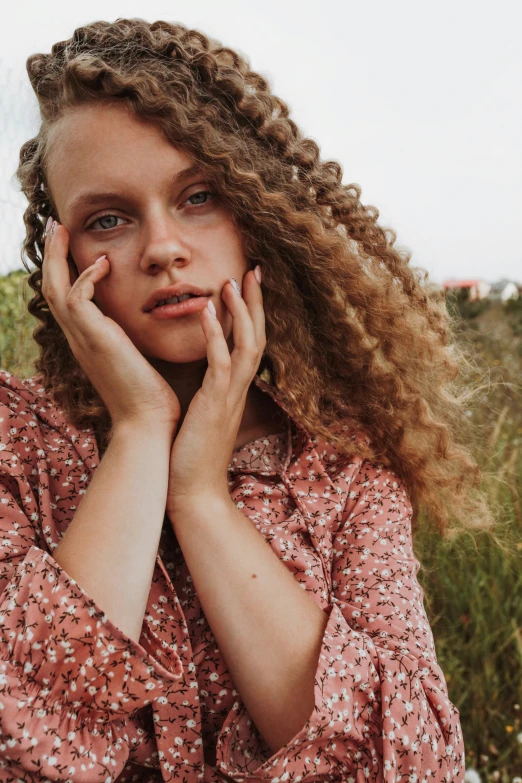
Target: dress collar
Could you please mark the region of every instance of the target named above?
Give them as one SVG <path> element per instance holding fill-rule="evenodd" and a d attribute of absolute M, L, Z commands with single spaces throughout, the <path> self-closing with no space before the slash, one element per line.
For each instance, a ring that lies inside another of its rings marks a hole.
<path fill-rule="evenodd" d="M 276 433 L 250 442 L 232 452 L 228 472 L 237 473 L 258 473 L 265 475 L 281 474 L 286 471 L 292 459 L 297 457 L 306 447 L 312 445 L 310 434 L 306 428 L 295 419 L 286 401 L 272 381 L 269 370 L 265 369 L 258 375 L 254 376 L 253 381 L 259 389 L 269 394 L 287 416 L 287 432 Z M 13 376 L 9 376 L 7 382 L 14 392 L 18 392 L 30 405 L 36 415 L 71 443 L 91 471 L 97 466 L 100 460 L 95 434 L 92 427 L 78 429 L 66 418 L 65 413 L 45 392 L 41 385 L 41 377 L 37 376 L 21 381 Z"/>
<path fill-rule="evenodd" d="M 270 372 L 266 369 L 261 374 L 254 377 L 253 381 L 260 390 L 269 394 L 276 403 L 287 415 L 287 427 L 286 432 L 276 433 L 256 439 L 236 449 L 232 453 L 228 470 L 233 473 L 258 473 L 262 475 L 267 475 L 281 474 L 286 471 L 294 453 L 304 446 L 310 439 L 310 434 L 306 428 L 296 420 L 280 392 L 270 381 Z"/>

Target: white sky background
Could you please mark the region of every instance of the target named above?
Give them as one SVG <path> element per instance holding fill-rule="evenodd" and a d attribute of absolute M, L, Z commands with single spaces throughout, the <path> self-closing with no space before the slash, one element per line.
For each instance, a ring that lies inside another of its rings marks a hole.
<path fill-rule="evenodd" d="M 137 16 L 151 22 L 161 18 L 194 27 L 248 56 L 252 67 L 270 81 L 274 92 L 289 104 L 291 116 L 305 134 L 318 142 L 323 160 L 334 159 L 342 165 L 344 184 L 357 183 L 362 187 L 361 201 L 379 208 L 381 225 L 397 231 L 396 246 L 412 251 L 411 265 L 424 267 L 437 283 L 448 277 L 481 277 L 489 282 L 505 277 L 522 281 L 522 251 L 520 239 L 522 194 L 522 5 L 516 0 L 439 0 L 429 3 L 418 0 L 356 0 L 264 0 L 263 4 L 249 0 L 192 0 L 188 2 L 93 0 L 87 4 L 25 0 L 4 9 L 0 38 L 0 275 L 21 267 L 20 246 L 24 233 L 22 214 L 26 202 L 13 177 L 21 144 L 36 133 L 39 113 L 25 71 L 25 59 L 34 52 L 49 52 L 53 43 L 70 37 L 76 27 L 100 19 Z"/>

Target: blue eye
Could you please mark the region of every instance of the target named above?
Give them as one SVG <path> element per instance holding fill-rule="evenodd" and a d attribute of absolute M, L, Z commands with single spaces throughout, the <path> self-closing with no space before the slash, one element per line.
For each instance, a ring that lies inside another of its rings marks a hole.
<path fill-rule="evenodd" d="M 96 223 L 100 223 L 101 227 L 105 230 L 109 230 L 116 227 L 116 225 L 102 225 L 100 221 L 105 220 L 111 219 L 118 220 L 125 220 L 118 216 L 109 213 L 101 216 L 94 221 L 88 228 L 93 228 Z"/>
<path fill-rule="evenodd" d="M 98 222 L 102 230 L 110 230 L 118 226 L 115 222 L 111 225 L 103 224 L 102 221 L 120 220 L 124 221 L 125 219 L 110 213 L 108 213 L 99 217 L 88 226 L 89 229 L 100 230 L 95 227 Z M 199 191 L 188 197 L 187 202 L 190 202 L 191 200 L 201 196 L 206 197 L 204 200 L 197 203 L 192 203 L 191 206 L 195 207 L 204 206 L 208 203 L 209 199 L 213 199 L 214 197 L 213 193 L 209 191 Z"/>
<path fill-rule="evenodd" d="M 188 201 L 189 201 L 194 198 L 200 196 L 209 196 L 213 199 L 213 194 L 209 191 L 200 191 L 191 195 L 187 200 Z M 199 204 L 191 204 L 194 206 L 201 206 L 205 205 L 208 201 L 208 197 L 204 202 L 199 202 Z"/>

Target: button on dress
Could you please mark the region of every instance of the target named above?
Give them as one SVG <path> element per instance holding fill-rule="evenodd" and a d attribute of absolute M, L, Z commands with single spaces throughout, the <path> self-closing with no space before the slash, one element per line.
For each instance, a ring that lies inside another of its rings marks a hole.
<path fill-rule="evenodd" d="M 412 508 L 404 485 L 391 469 L 358 456 L 344 457 L 329 443 L 313 437 L 292 416 L 275 386 L 256 375 L 254 382 L 284 410 L 288 429 L 235 448 L 227 471 L 232 500 L 328 618 L 315 675 L 315 706 L 306 724 L 289 743 L 274 754 L 254 725 L 230 676 L 200 604 L 170 522 L 165 518 L 139 644 L 124 634 L 52 556 L 75 513 L 101 459 L 93 429 L 77 429 L 45 391 L 38 377 L 22 379 L 0 370 L 0 783 L 59 781 L 94 783 L 224 782 L 353 783 L 461 783 L 464 779 L 464 749 L 459 712 L 449 699 L 446 682 L 438 661 L 417 575 L 420 565 L 412 550 Z M 353 431 L 351 438 L 368 437 L 361 431 Z"/>

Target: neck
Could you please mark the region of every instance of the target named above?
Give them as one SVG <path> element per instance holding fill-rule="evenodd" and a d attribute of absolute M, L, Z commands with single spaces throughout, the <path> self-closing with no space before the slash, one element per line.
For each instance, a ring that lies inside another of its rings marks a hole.
<path fill-rule="evenodd" d="M 154 358 L 147 358 L 151 364 L 169 384 L 175 393 L 179 401 L 181 410 L 178 431 L 182 424 L 193 398 L 201 387 L 208 367 L 208 362 L 206 358 L 198 361 L 176 365 Z M 246 434 L 258 431 L 266 422 L 270 432 L 274 431 L 278 428 L 276 420 L 277 414 L 282 412 L 269 395 L 257 388 L 253 380 L 248 390 L 244 409 L 238 433 L 238 439 Z"/>

